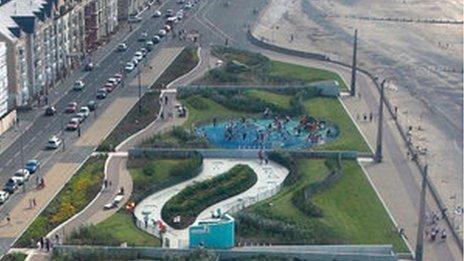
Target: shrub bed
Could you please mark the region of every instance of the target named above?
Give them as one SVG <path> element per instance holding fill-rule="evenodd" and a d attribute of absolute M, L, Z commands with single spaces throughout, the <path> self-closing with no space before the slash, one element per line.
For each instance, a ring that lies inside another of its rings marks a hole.
<path fill-rule="evenodd" d="M 32 223 L 29 227 L 17 241 L 14 247 L 36 247 L 36 242 L 56 227 L 86 207 L 88 204 L 97 194 L 101 187 L 104 174 L 104 163 L 107 157 L 90 157 L 59 193 L 42 212 Z"/>
<path fill-rule="evenodd" d="M 196 218 L 203 210 L 212 205 L 223 200 L 244 192 L 255 184 L 257 180 L 257 176 L 249 166 L 243 165 L 236 165 L 229 171 L 221 175 L 206 181 L 189 186 L 168 201 L 164 206 L 161 214 L 164 221 L 168 223 L 172 227 L 178 229 L 184 229 L 194 222 Z M 181 221 L 177 223 L 173 223 L 173 218 L 179 215 L 181 217 Z"/>

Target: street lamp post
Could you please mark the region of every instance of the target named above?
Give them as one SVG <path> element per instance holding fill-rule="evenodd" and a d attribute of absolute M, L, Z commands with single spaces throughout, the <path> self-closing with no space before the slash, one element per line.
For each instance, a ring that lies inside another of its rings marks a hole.
<path fill-rule="evenodd" d="M 138 69 L 138 97 L 139 95 L 138 104 L 138 109 L 140 114 L 142 111 L 142 106 L 140 101 L 141 99 L 142 94 L 141 83 L 141 75 L 140 66 Z"/>

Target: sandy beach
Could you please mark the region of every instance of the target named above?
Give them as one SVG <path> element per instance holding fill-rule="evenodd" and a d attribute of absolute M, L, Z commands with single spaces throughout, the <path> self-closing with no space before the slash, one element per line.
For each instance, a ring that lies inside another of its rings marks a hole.
<path fill-rule="evenodd" d="M 267 9 L 261 13 L 261 18 L 254 28 L 254 34 L 278 45 L 300 50 L 327 54 L 331 59 L 351 63 L 354 30 L 358 28 L 358 66 L 368 70 L 382 78 L 388 79 L 387 96 L 399 109 L 399 118 L 404 126 L 412 126 L 412 141 L 414 145 L 427 150 L 426 160 L 429 164 L 429 175 L 449 209 L 462 205 L 463 163 L 462 135 L 463 131 L 463 80 L 462 76 L 463 66 L 463 32 L 462 28 L 463 12 L 462 2 L 457 0 L 435 1 L 402 0 L 386 1 L 351 0 L 270 0 Z"/>

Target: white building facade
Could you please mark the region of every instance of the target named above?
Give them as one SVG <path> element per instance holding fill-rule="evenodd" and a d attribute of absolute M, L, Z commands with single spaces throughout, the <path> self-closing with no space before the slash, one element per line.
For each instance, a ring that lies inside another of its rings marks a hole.
<path fill-rule="evenodd" d="M 2 42 L 0 42 L 0 118 L 2 118 L 8 111 L 8 86 L 7 67 L 7 54 L 6 43 Z"/>

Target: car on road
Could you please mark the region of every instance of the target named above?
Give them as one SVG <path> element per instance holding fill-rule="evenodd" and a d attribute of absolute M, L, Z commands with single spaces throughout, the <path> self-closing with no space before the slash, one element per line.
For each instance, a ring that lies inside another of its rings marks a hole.
<path fill-rule="evenodd" d="M 80 124 L 80 120 L 78 118 L 74 117 L 70 119 L 66 127 L 66 130 L 73 131 L 77 130 L 78 129 Z"/>
<path fill-rule="evenodd" d="M 172 28 L 170 27 L 172 26 L 166 24 L 166 26 L 165 24 L 163 28 L 166 32 L 170 32 Z"/>
<path fill-rule="evenodd" d="M 65 111 L 65 113 L 74 113 L 77 109 L 77 103 L 75 102 L 71 102 L 66 106 Z"/>
<path fill-rule="evenodd" d="M 56 114 L 56 109 L 52 106 L 50 106 L 46 108 L 45 111 L 45 116 L 52 116 Z"/>
<path fill-rule="evenodd" d="M 133 71 L 135 68 L 135 67 L 134 63 L 130 62 L 127 62 L 125 67 L 125 71 L 129 73 Z"/>
<path fill-rule="evenodd" d="M 165 14 L 165 16 L 166 18 L 171 17 L 173 16 L 174 12 L 172 9 L 168 9 Z"/>
<path fill-rule="evenodd" d="M 140 51 L 141 52 L 143 57 L 147 57 L 146 56 L 148 52 L 146 48 L 141 48 Z"/>
<path fill-rule="evenodd" d="M 111 83 L 115 88 L 119 83 L 118 79 L 114 78 L 115 77 L 111 77 L 106 81 L 109 83 Z"/>
<path fill-rule="evenodd" d="M 162 15 L 161 11 L 157 10 L 153 13 L 153 17 L 156 18 L 163 16 Z"/>
<path fill-rule="evenodd" d="M 73 90 L 78 91 L 82 91 L 85 87 L 85 85 L 82 80 L 76 80 L 78 81 L 74 82 L 73 86 Z"/>
<path fill-rule="evenodd" d="M 90 114 L 90 111 L 88 107 L 86 106 L 84 106 L 80 108 L 78 114 L 81 114 L 85 117 L 83 118 L 87 118 Z"/>
<path fill-rule="evenodd" d="M 160 43 L 161 39 L 158 35 L 155 35 L 152 40 L 154 44 L 156 44 Z"/>
<path fill-rule="evenodd" d="M 152 51 L 153 49 L 154 44 L 153 41 L 149 40 L 150 41 L 147 41 L 145 45 L 148 52 Z"/>
<path fill-rule="evenodd" d="M 9 193 L 10 194 L 12 194 L 18 189 L 19 185 L 17 181 L 18 180 L 12 179 L 14 178 L 9 178 L 7 182 L 5 184 L 3 190 Z"/>
<path fill-rule="evenodd" d="M 79 113 L 77 113 L 72 117 L 78 120 L 80 124 L 81 123 L 84 122 L 86 118 L 84 117 L 85 116 Z"/>
<path fill-rule="evenodd" d="M 106 210 L 111 209 L 117 207 L 120 202 L 122 201 L 124 196 L 122 195 L 116 195 L 112 201 L 112 202 L 109 203 L 104 205 L 104 209 Z"/>
<path fill-rule="evenodd" d="M 107 92 L 105 88 L 100 88 L 97 92 L 97 99 L 105 99 L 107 96 Z"/>
<path fill-rule="evenodd" d="M 129 48 L 128 47 L 126 43 L 119 43 L 117 47 L 117 50 L 121 52 L 125 51 Z"/>
<path fill-rule="evenodd" d="M 147 32 L 142 32 L 144 33 L 141 33 L 140 37 L 138 39 L 139 42 L 143 42 L 146 41 L 146 40 L 148 36 Z"/>
<path fill-rule="evenodd" d="M 128 23 L 140 23 L 142 20 L 142 18 L 138 16 L 132 16 L 128 18 Z"/>
<path fill-rule="evenodd" d="M 26 169 L 32 174 L 36 172 L 39 168 L 40 166 L 40 162 L 36 159 L 31 159 L 26 162 L 25 169 Z"/>
<path fill-rule="evenodd" d="M 192 9 L 193 5 L 193 4 L 189 2 L 185 4 L 184 7 L 185 10 L 189 10 Z"/>
<path fill-rule="evenodd" d="M 123 79 L 123 75 L 120 73 L 117 73 L 113 76 L 118 82 L 119 85 L 121 83 Z"/>
<path fill-rule="evenodd" d="M 103 88 L 104 88 L 106 89 L 107 93 L 110 93 L 114 90 L 115 86 L 109 82 L 105 83 Z"/>
<path fill-rule="evenodd" d="M 176 14 L 176 16 L 175 16 L 178 20 L 182 20 L 184 17 L 184 12 L 181 10 L 179 10 Z"/>
<path fill-rule="evenodd" d="M 141 51 L 137 51 L 138 52 L 135 52 L 134 57 L 139 63 L 143 58 L 144 57 L 142 52 Z"/>
<path fill-rule="evenodd" d="M 95 111 L 97 109 L 98 105 L 96 101 L 92 100 L 87 103 L 87 107 L 88 107 L 90 111 Z"/>
<path fill-rule="evenodd" d="M 51 137 L 50 137 L 47 143 L 47 148 L 50 149 L 56 149 L 61 145 L 62 141 L 60 138 L 55 135 Z"/>
<path fill-rule="evenodd" d="M 14 179 L 16 179 L 19 185 L 21 185 L 28 181 L 30 176 L 30 172 L 26 169 L 18 169 L 11 178 Z"/>
<path fill-rule="evenodd" d="M 166 19 L 166 24 L 171 25 L 171 26 L 175 24 L 177 22 L 178 22 L 179 19 L 175 16 L 173 16 Z"/>
<path fill-rule="evenodd" d="M 94 64 L 92 62 L 88 62 L 85 66 L 84 70 L 87 71 L 92 71 L 94 68 Z"/>
<path fill-rule="evenodd" d="M 0 191 L 0 204 L 4 204 L 7 201 L 9 197 L 9 193 L 5 191 L 1 190 Z"/>
<path fill-rule="evenodd" d="M 167 32 L 163 29 L 162 29 L 158 31 L 157 35 L 161 38 L 164 38 L 162 37 L 166 36 Z"/>

